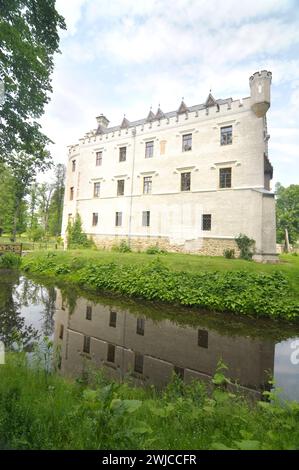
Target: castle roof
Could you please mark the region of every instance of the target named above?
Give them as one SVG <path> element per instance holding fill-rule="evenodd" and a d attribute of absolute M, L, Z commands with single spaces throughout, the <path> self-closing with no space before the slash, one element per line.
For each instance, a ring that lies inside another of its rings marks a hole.
<path fill-rule="evenodd" d="M 105 133 L 120 131 L 118 130 L 133 128 L 139 125 L 143 125 L 156 120 L 175 117 L 180 113 L 193 112 L 199 111 L 207 108 L 207 106 L 212 106 L 207 103 L 208 99 L 206 102 L 201 104 L 196 105 L 189 107 L 187 107 L 183 100 L 178 110 L 163 113 L 159 106 L 156 116 L 151 110 L 147 117 L 137 120 L 133 121 L 129 121 L 124 117 L 121 125 L 106 128 L 102 127 L 99 133 Z M 233 98 L 221 99 L 217 99 L 217 100 L 212 97 L 215 105 L 231 104 Z M 150 117 L 151 121 L 148 121 Z"/>

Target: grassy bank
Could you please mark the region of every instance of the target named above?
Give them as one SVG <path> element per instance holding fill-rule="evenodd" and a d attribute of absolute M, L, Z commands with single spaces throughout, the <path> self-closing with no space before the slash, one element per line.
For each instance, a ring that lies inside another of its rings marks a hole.
<path fill-rule="evenodd" d="M 298 449 L 299 441 L 299 431 L 298 427 L 299 403 L 288 403 L 283 406 L 276 400 L 271 404 L 264 401 L 251 405 L 239 394 L 230 394 L 225 389 L 227 380 L 220 367 L 214 378 L 215 389 L 209 397 L 203 384 L 197 382 L 186 386 L 177 378 L 162 392 L 149 389 L 132 388 L 125 384 L 118 384 L 106 381 L 101 375 L 93 375 L 93 386 L 88 388 L 79 383 L 71 383 L 57 375 L 45 374 L 44 370 L 27 366 L 25 357 L 20 353 L 16 356 L 8 355 L 7 365 L 0 365 L 0 449 L 175 449 L 219 449 L 223 448 L 246 449 Z"/>
<path fill-rule="evenodd" d="M 292 256 L 282 257 L 280 265 L 263 265 L 247 261 L 174 254 L 153 256 L 142 253 L 118 253 L 90 250 L 64 252 L 34 253 L 25 256 L 22 260 L 22 269 L 33 274 L 65 281 L 98 292 L 114 292 L 122 295 L 203 308 L 211 310 L 255 317 L 267 317 L 295 321 L 299 320 L 299 257 Z"/>

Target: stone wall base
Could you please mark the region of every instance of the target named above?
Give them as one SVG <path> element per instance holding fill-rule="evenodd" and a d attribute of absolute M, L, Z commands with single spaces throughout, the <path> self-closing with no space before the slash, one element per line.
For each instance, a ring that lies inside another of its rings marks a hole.
<path fill-rule="evenodd" d="M 107 249 L 109 250 L 118 245 L 123 241 L 130 244 L 131 249 L 134 251 L 145 251 L 148 247 L 157 246 L 162 249 L 166 250 L 170 252 L 175 252 L 200 254 L 208 256 L 223 256 L 225 250 L 235 250 L 235 256 L 238 257 L 239 251 L 234 239 L 214 238 L 209 238 L 188 240 L 181 243 L 178 241 L 175 242 L 168 238 L 164 237 L 130 237 L 130 241 L 127 236 L 119 235 L 112 236 L 98 235 L 93 235 L 89 235 L 93 240 L 98 248 Z"/>

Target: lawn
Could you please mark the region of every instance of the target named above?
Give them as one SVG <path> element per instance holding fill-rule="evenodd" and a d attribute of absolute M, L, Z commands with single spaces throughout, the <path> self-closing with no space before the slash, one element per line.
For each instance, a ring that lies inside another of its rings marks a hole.
<path fill-rule="evenodd" d="M 293 255 L 280 255 L 278 264 L 268 264 L 260 263 L 238 259 L 227 259 L 223 257 L 212 257 L 189 254 L 173 253 L 169 253 L 161 255 L 150 255 L 140 252 L 123 253 L 104 250 L 98 250 L 82 249 L 80 250 L 74 250 L 60 251 L 54 262 L 61 264 L 69 263 L 72 259 L 76 258 L 85 262 L 92 262 L 99 264 L 115 263 L 121 265 L 130 265 L 132 264 L 142 266 L 157 258 L 157 257 L 170 269 L 176 271 L 184 271 L 191 273 L 218 271 L 242 271 L 258 273 L 268 273 L 281 272 L 285 275 L 289 282 L 296 298 L 299 298 L 299 256 Z M 44 254 L 37 251 L 29 254 L 30 258 L 35 259 Z"/>

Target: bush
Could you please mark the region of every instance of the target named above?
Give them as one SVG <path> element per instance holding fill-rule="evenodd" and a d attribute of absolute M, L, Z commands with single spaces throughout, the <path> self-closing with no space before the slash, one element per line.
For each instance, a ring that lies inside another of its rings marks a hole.
<path fill-rule="evenodd" d="M 132 252 L 130 245 L 124 240 L 121 240 L 120 244 L 118 245 L 116 244 L 112 246 L 112 251 L 124 253 Z"/>
<path fill-rule="evenodd" d="M 34 242 L 36 242 L 42 240 L 45 235 L 45 233 L 44 229 L 40 226 L 37 226 L 27 231 L 28 239 Z"/>
<path fill-rule="evenodd" d="M 0 256 L 0 268 L 9 269 L 17 268 L 20 266 L 21 262 L 21 258 L 20 256 L 13 253 L 6 253 Z"/>
<path fill-rule="evenodd" d="M 82 247 L 87 248 L 94 246 L 93 240 L 89 239 L 85 233 L 82 228 L 82 223 L 80 215 L 77 212 L 74 222 L 69 221 L 67 228 L 67 249 Z"/>
<path fill-rule="evenodd" d="M 166 254 L 167 252 L 166 250 L 162 249 L 157 245 L 153 245 L 153 246 L 148 247 L 145 252 L 150 255 L 161 254 Z"/>
<path fill-rule="evenodd" d="M 234 259 L 235 257 L 235 250 L 233 249 L 225 249 L 223 253 L 224 257 L 228 259 Z"/>
<path fill-rule="evenodd" d="M 255 240 L 251 239 L 247 236 L 244 234 L 240 234 L 239 236 L 235 238 L 235 240 L 240 251 L 240 253 L 239 257 L 246 260 L 251 260 L 253 256 L 254 252 L 253 249 L 255 244 Z"/>

